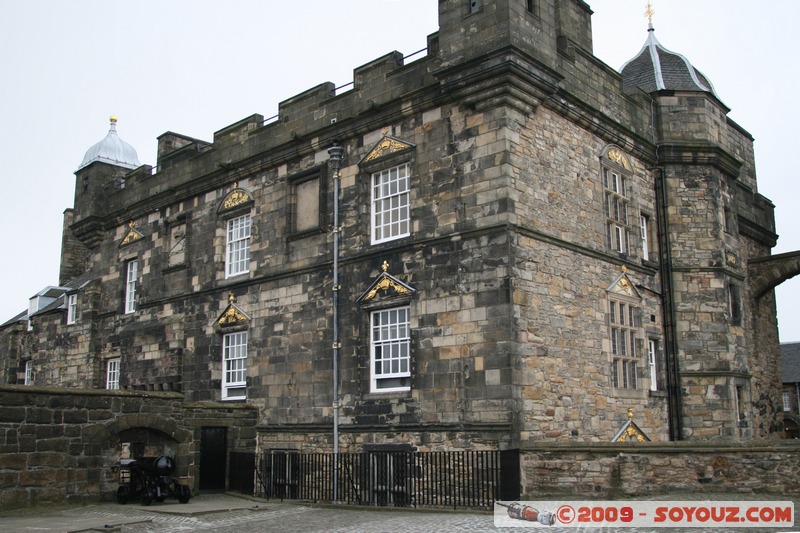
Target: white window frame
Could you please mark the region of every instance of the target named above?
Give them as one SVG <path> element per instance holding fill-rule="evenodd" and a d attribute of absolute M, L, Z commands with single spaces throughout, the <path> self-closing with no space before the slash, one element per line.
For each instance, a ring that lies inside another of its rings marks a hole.
<path fill-rule="evenodd" d="M 24 385 L 33 385 L 33 361 L 28 359 L 25 363 Z"/>
<path fill-rule="evenodd" d="M 782 394 L 782 410 L 785 412 L 790 412 L 791 410 L 791 395 L 788 391 L 783 391 Z"/>
<path fill-rule="evenodd" d="M 136 309 L 137 282 L 138 276 L 138 260 L 132 260 L 127 263 L 126 270 L 125 299 L 125 314 L 135 313 Z"/>
<path fill-rule="evenodd" d="M 378 393 L 404 391 L 410 390 L 410 385 L 396 386 L 384 386 L 380 383 L 385 380 L 401 378 L 407 378 L 410 384 L 411 367 L 410 306 L 405 306 L 373 311 L 370 316 L 370 391 Z"/>
<path fill-rule="evenodd" d="M 650 376 L 650 391 L 658 391 L 658 368 L 657 364 L 658 342 L 654 339 L 648 339 L 648 360 Z"/>
<path fill-rule="evenodd" d="M 119 390 L 120 368 L 120 358 L 114 358 L 112 359 L 108 359 L 106 363 L 106 389 L 111 390 Z"/>
<path fill-rule="evenodd" d="M 226 278 L 237 276 L 249 272 L 250 254 L 250 247 L 252 220 L 250 213 L 228 220 L 226 226 L 226 259 L 225 268 Z"/>
<path fill-rule="evenodd" d="M 408 162 L 373 173 L 371 177 L 371 243 L 376 244 L 402 238 L 410 235 L 411 226 L 410 209 L 410 166 Z"/>
<path fill-rule="evenodd" d="M 247 354 L 248 336 L 248 330 L 223 335 L 222 366 L 222 400 L 235 400 L 246 399 Z"/>
<path fill-rule="evenodd" d="M 77 321 L 77 293 L 67 295 L 67 312 L 66 321 L 67 325 L 75 324 Z"/>
<path fill-rule="evenodd" d="M 649 218 L 645 214 L 640 214 L 640 228 L 641 234 L 642 256 L 642 260 L 649 260 Z"/>

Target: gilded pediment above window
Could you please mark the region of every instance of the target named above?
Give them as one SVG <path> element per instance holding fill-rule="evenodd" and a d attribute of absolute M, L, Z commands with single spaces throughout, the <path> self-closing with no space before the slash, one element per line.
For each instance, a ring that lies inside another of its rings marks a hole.
<path fill-rule="evenodd" d="M 247 326 L 250 321 L 250 317 L 237 306 L 235 302 L 235 296 L 231 293 L 229 296 L 229 304 L 223 313 L 219 316 L 215 322 L 215 326 L 219 328 L 229 328 L 239 326 Z"/>
<path fill-rule="evenodd" d="M 387 135 L 384 135 L 367 153 L 360 161 L 359 165 L 372 162 L 385 157 L 414 148 L 414 144 L 404 140 Z"/>
<path fill-rule="evenodd" d="M 128 225 L 128 229 L 125 235 L 118 246 L 122 247 L 131 244 L 142 239 L 143 239 L 144 235 L 135 228 L 135 222 L 131 221 Z"/>
<path fill-rule="evenodd" d="M 651 440 L 632 419 L 632 409 L 628 408 L 628 420 L 612 439 L 612 442 L 616 443 L 621 442 L 650 442 Z"/>
<path fill-rule="evenodd" d="M 606 290 L 610 293 L 616 295 L 620 295 L 640 299 L 642 298 L 639 292 L 633 284 L 627 274 L 625 267 L 623 267 L 623 271 Z"/>
<path fill-rule="evenodd" d="M 366 291 L 357 299 L 357 303 L 365 304 L 370 303 L 378 297 L 382 298 L 409 297 L 417 290 L 393 276 L 388 271 L 389 265 L 385 260 L 382 266 L 382 273 L 374 280 Z"/>
<path fill-rule="evenodd" d="M 627 170 L 631 170 L 632 166 L 628 157 L 626 153 L 619 148 L 614 146 L 605 149 L 604 158 L 613 163 Z"/>
<path fill-rule="evenodd" d="M 234 183 L 233 189 L 226 195 L 221 204 L 219 210 L 221 212 L 231 210 L 235 208 L 249 204 L 254 201 L 252 194 L 248 191 L 239 187 L 238 183 Z"/>

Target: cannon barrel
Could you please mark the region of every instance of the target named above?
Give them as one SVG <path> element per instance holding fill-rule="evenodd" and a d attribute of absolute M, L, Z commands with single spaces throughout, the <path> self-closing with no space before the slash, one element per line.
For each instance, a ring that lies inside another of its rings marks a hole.
<path fill-rule="evenodd" d="M 168 456 L 159 456 L 157 457 L 144 457 L 136 459 L 131 465 L 132 468 L 138 468 L 155 474 L 161 476 L 169 476 L 175 471 L 175 462 L 173 458 Z"/>

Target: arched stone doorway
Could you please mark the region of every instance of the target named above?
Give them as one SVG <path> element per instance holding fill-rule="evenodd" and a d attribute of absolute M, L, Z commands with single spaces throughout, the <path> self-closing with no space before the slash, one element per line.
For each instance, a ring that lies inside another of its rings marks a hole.
<path fill-rule="evenodd" d="M 91 434 L 91 446 L 96 454 L 96 465 L 100 471 L 101 493 L 104 499 L 112 499 L 121 482 L 125 484 L 124 474 L 119 467 L 121 460 L 166 455 L 175 458 L 176 464 L 175 477 L 183 483 L 191 487 L 193 478 L 192 451 L 193 441 L 191 432 L 178 427 L 176 421 L 153 415 L 121 415 L 111 422 L 93 427 Z"/>

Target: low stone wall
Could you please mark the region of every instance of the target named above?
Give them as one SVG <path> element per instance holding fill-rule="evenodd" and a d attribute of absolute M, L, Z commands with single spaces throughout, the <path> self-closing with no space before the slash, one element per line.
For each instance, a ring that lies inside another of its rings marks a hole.
<path fill-rule="evenodd" d="M 522 494 L 524 498 L 531 499 L 554 496 L 605 498 L 683 493 L 750 493 L 784 495 L 800 493 L 800 444 L 792 442 L 765 445 L 737 446 L 714 443 L 699 443 L 675 442 L 614 445 L 545 445 L 521 449 Z"/>
<path fill-rule="evenodd" d="M 44 502 L 74 502 L 95 501 L 112 498 L 118 485 L 119 434 L 129 430 L 147 430 L 169 442 L 176 459 L 176 477 L 193 489 L 197 487 L 201 427 L 206 426 L 224 426 L 229 428 L 228 449 L 232 451 L 255 451 L 257 410 L 244 404 L 198 403 L 184 403 L 182 393 L 161 392 L 64 389 L 10 385 L 0 387 L 0 508 L 17 508 Z"/>

